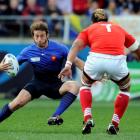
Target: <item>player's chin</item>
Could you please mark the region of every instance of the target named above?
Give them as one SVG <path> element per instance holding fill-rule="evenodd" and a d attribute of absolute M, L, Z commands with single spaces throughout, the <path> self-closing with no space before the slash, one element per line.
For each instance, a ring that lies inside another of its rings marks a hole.
<path fill-rule="evenodd" d="M 42 48 L 46 46 L 47 45 L 43 43 L 39 43 L 38 46 Z"/>

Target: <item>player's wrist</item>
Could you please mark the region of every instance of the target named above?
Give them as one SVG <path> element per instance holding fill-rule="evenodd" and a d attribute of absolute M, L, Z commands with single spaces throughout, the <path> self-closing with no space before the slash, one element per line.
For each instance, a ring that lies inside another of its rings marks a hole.
<path fill-rule="evenodd" d="M 72 62 L 67 60 L 65 66 L 66 67 L 67 67 L 71 68 L 72 64 Z"/>

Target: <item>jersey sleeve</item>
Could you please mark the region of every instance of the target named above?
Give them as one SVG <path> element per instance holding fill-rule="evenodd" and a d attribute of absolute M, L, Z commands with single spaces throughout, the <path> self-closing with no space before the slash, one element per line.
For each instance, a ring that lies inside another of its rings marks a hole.
<path fill-rule="evenodd" d="M 27 55 L 27 49 L 25 47 L 25 49 L 21 51 L 19 55 L 17 57 L 18 62 L 20 65 L 26 61 L 28 60 L 26 53 Z"/>
<path fill-rule="evenodd" d="M 126 48 L 129 48 L 130 47 L 135 43 L 136 39 L 131 35 L 125 31 L 125 44 L 124 44 Z"/>
<path fill-rule="evenodd" d="M 86 28 L 85 30 L 84 30 L 81 32 L 79 34 L 76 39 L 79 39 L 83 41 L 84 45 L 84 46 L 89 45 L 88 36 L 88 32 Z"/>

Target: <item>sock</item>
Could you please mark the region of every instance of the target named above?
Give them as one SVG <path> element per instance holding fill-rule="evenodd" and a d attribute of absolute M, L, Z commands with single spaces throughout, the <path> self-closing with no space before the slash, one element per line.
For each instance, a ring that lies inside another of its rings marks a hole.
<path fill-rule="evenodd" d="M 62 98 L 58 107 L 52 117 L 54 117 L 60 115 L 73 103 L 77 96 L 69 92 L 67 92 Z"/>
<path fill-rule="evenodd" d="M 0 111 L 0 122 L 1 122 L 7 118 L 13 113 L 10 109 L 7 103 L 4 107 L 3 105 L 3 107 Z"/>
<path fill-rule="evenodd" d="M 114 126 L 117 127 L 118 127 L 120 120 L 122 117 L 124 113 L 125 112 L 129 102 L 129 93 L 127 92 L 121 92 L 116 98 L 114 105 L 114 113 L 112 119 L 112 124 L 116 125 Z"/>
<path fill-rule="evenodd" d="M 83 115 L 84 113 L 84 121 L 85 123 L 88 119 L 92 118 L 91 108 L 92 104 L 92 95 L 90 89 L 90 87 L 89 87 L 84 86 L 80 88 L 80 102 L 82 109 Z"/>

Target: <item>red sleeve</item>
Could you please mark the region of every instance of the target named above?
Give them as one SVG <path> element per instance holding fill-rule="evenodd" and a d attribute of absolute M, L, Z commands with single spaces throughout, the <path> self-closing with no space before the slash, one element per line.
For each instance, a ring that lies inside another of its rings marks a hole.
<path fill-rule="evenodd" d="M 76 39 L 79 39 L 83 41 L 84 42 L 84 46 L 88 45 L 89 43 L 88 38 L 88 34 L 86 29 L 81 32 L 79 34 Z"/>
<path fill-rule="evenodd" d="M 125 31 L 125 44 L 124 44 L 126 48 L 129 48 L 136 40 L 134 37 Z"/>

